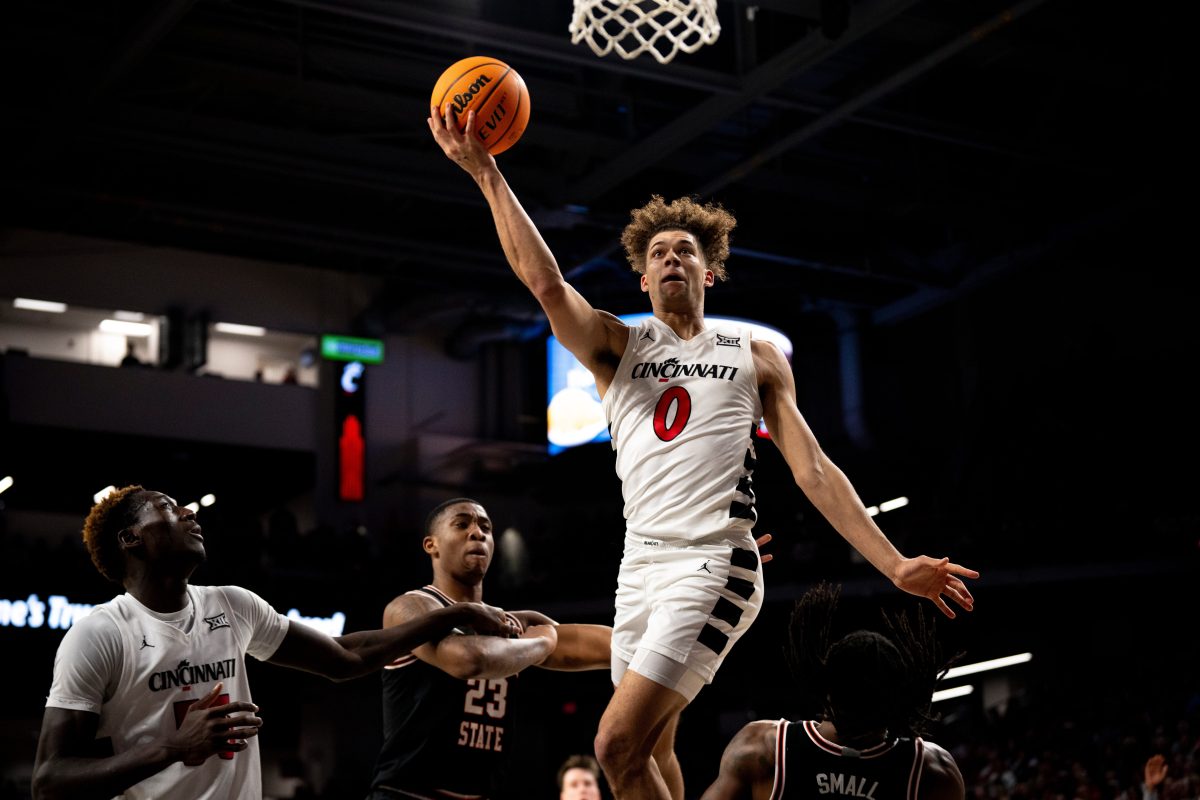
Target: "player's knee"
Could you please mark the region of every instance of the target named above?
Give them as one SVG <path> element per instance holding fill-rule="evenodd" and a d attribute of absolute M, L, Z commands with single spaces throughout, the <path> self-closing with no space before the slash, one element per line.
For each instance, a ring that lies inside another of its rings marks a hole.
<path fill-rule="evenodd" d="M 594 741 L 594 752 L 603 769 L 610 779 L 627 771 L 638 756 L 638 743 L 630 728 L 608 724 L 602 721 Z"/>

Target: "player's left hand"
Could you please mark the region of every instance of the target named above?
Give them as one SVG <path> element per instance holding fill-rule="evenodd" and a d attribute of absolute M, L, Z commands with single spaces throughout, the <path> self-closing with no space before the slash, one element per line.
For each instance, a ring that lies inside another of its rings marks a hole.
<path fill-rule="evenodd" d="M 903 591 L 929 599 L 947 616 L 953 619 L 956 615 L 941 595 L 948 597 L 965 610 L 972 611 L 974 600 L 966 586 L 958 576 L 979 578 L 978 572 L 950 562 L 948 558 L 936 559 L 926 556 L 902 559 L 893 579 L 894 584 Z"/>
<path fill-rule="evenodd" d="M 759 549 L 760 561 L 761 564 L 765 564 L 773 560 L 773 554 L 765 554 L 761 552 L 763 547 L 770 542 L 773 538 L 771 534 L 764 534 L 756 539 L 756 543 Z"/>

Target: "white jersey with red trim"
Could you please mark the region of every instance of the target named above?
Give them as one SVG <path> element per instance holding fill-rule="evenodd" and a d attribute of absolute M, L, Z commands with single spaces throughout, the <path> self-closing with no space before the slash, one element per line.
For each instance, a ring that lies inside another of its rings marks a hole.
<path fill-rule="evenodd" d="M 780 719 L 777 732 L 774 782 L 770 800 L 835 800 L 842 798 L 860 798 L 864 800 L 919 800 L 925 743 L 922 738 L 890 738 L 860 751 L 834 743 L 820 734 L 817 721 L 790 722 Z"/>
<path fill-rule="evenodd" d="M 218 681 L 223 684 L 222 703 L 252 700 L 245 670 L 246 653 L 264 661 L 272 656 L 288 631 L 289 621 L 253 592 L 236 586 L 187 586 L 188 605 L 182 611 L 163 614 L 151 610 L 127 593 L 97 607 L 67 631 L 58 649 L 47 706 L 99 714 L 97 738 L 111 740 L 112 754 L 119 754 L 136 746 L 167 738 L 179 727 L 188 706 L 208 693 Z M 124 791 L 121 798 L 169 798 L 173 800 L 258 800 L 263 796 L 258 740 L 252 736 L 245 751 L 217 754 L 196 767 L 176 763 Z"/>
<path fill-rule="evenodd" d="M 762 414 L 748 328 L 708 328 L 688 341 L 680 338 L 664 322 L 650 316 L 629 329 L 628 343 L 603 401 L 624 498 L 624 513 L 629 534 L 667 540 L 702 541 L 729 531 L 750 531 L 756 519 L 751 477 L 755 464 L 753 432 Z"/>

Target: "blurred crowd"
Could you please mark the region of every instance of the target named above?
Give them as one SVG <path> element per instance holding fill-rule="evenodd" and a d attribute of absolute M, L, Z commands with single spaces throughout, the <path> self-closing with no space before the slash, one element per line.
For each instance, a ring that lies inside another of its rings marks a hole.
<path fill-rule="evenodd" d="M 1077 719 L 1039 712 L 1023 703 L 1002 716 L 992 714 L 987 723 L 950 748 L 962 770 L 969 796 L 979 800 L 1033 799 L 1038 800 L 1193 800 L 1200 797 L 1200 694 L 1196 693 L 1175 716 L 1146 713 L 1105 718 L 1103 712 Z M 1107 698 L 1097 697 L 1096 704 L 1103 705 Z"/>

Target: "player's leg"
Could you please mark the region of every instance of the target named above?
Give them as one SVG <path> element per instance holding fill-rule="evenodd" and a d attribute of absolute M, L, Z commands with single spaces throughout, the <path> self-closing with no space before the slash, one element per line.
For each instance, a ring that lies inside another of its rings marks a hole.
<path fill-rule="evenodd" d="M 601 724 L 596 748 L 608 747 L 610 759 L 605 769 L 625 776 L 608 776 L 615 792 L 625 782 L 638 788 L 626 796 L 682 800 L 682 774 L 674 750 L 674 736 L 680 712 L 713 677 L 730 648 L 746 631 L 760 610 L 763 586 L 759 558 L 753 541 L 746 533 L 736 546 L 723 545 L 656 550 L 639 560 L 637 602 L 622 603 L 622 591 L 618 591 L 618 624 L 634 614 L 621 608 L 635 609 L 640 636 L 625 636 L 623 624 L 613 626 L 613 676 L 617 689 Z"/>
<path fill-rule="evenodd" d="M 655 750 L 668 727 L 672 729 L 687 701 L 685 696 L 631 670 L 625 671 L 601 720 L 595 742 L 595 753 L 602 766 L 616 800 L 671 800 L 675 797 L 660 771 L 653 757 Z M 681 774 L 677 781 L 681 789 Z"/>
<path fill-rule="evenodd" d="M 668 789 L 672 800 L 684 800 L 684 784 L 680 765 L 674 750 L 675 736 L 681 711 L 674 714 L 668 722 L 661 735 L 653 751 L 653 758 Z"/>

